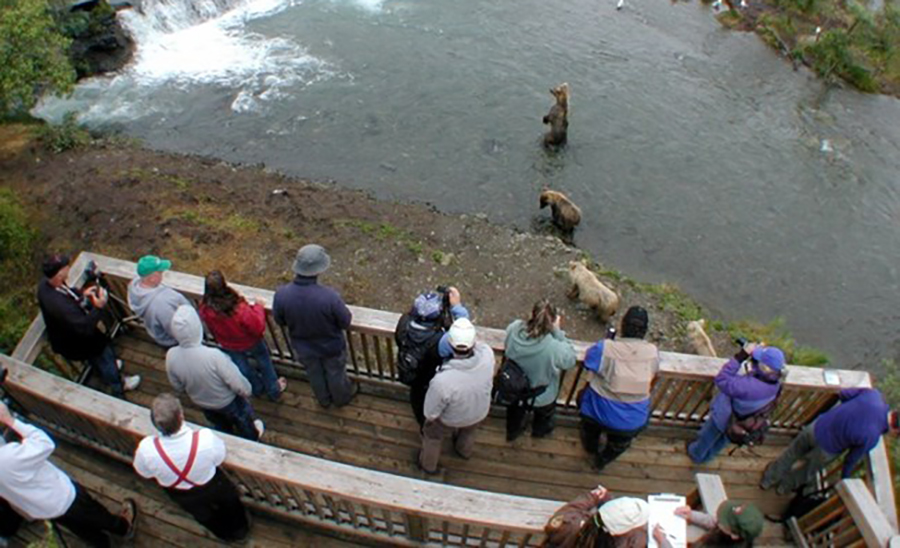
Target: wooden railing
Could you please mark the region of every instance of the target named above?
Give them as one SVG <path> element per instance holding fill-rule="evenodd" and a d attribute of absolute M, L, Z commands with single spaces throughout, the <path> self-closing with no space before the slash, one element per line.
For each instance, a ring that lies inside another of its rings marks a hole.
<path fill-rule="evenodd" d="M 660 371 L 652 391 L 651 424 L 697 428 L 706 416 L 715 390 L 713 381 L 723 362 L 723 358 L 710 358 L 662 351 Z M 393 334 L 400 314 L 350 305 L 353 321 L 347 333 L 349 359 L 348 368 L 353 375 L 370 383 L 399 391 L 405 389 L 397 380 Z M 773 416 L 775 433 L 793 434 L 835 403 L 840 388 L 872 386 L 870 376 L 866 371 L 839 370 L 840 387 L 825 384 L 821 368 L 788 366 L 783 392 Z M 132 315 L 126 304 L 128 283 L 137 275 L 135 263 L 86 252 L 79 255 L 71 270 L 69 283 L 75 285 L 89 260 L 95 261 L 108 280 L 114 298 L 111 308 L 120 319 Z M 883 442 L 869 454 L 864 474 L 880 506 L 893 526 L 898 526 L 887 452 Z M 274 360 L 282 367 L 304 368 L 293 353 L 286 330 L 276 324 L 268 315 L 266 339 Z M 576 396 L 587 382 L 587 375 L 581 366 L 563 376 L 558 402 L 563 414 L 575 414 Z M 203 277 L 170 270 L 163 281 L 196 303 L 203 294 Z M 40 352 L 44 326 L 39 316 L 14 352 L 14 356 L 30 364 Z M 505 333 L 500 329 L 478 327 L 478 337 L 493 348 L 499 362 L 503 352 Z M 231 284 L 249 299 L 259 299 L 271 310 L 273 291 Z M 591 343 L 574 340 L 580 363 Z"/>
<path fill-rule="evenodd" d="M 537 546 L 543 538 L 542 525 L 562 503 L 480 491 L 413 479 L 350 466 L 292 452 L 223 434 L 229 453 L 223 466 L 241 490 L 247 503 L 259 510 L 272 513 L 303 523 L 378 541 L 401 545 L 434 544 L 444 546 Z M 155 434 L 146 409 L 63 379 L 5 355 L 0 355 L 0 366 L 9 372 L 2 389 L 19 406 L 27 411 L 28 419 L 56 435 L 78 444 L 90 447 L 118 460 L 130 463 L 138 443 L 144 436 Z"/>
<path fill-rule="evenodd" d="M 798 519 L 792 519 L 789 525 L 796 540 L 801 546 L 810 548 L 819 547 L 837 548 L 852 547 L 886 548 L 893 540 L 898 538 L 896 528 L 891 525 L 865 484 L 860 479 L 846 479 L 839 482 L 831 496 L 817 507 Z"/>

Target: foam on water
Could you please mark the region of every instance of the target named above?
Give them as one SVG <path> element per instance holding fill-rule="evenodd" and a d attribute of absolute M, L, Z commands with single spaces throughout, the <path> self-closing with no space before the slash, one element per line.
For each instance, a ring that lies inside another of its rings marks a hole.
<path fill-rule="evenodd" d="M 141 11 L 130 10 L 119 13 L 122 21 L 138 44 L 134 62 L 117 76 L 91 79 L 80 83 L 73 95 L 66 99 L 48 98 L 35 108 L 35 115 L 56 121 L 70 110 L 79 111 L 82 122 L 93 123 L 123 122 L 167 108 L 153 100 L 156 91 L 164 86 L 178 90 L 200 85 L 216 85 L 232 89 L 235 95 L 232 105 L 234 113 L 261 112 L 264 103 L 288 96 L 290 89 L 334 76 L 336 72 L 327 62 L 309 55 L 302 46 L 289 38 L 264 36 L 247 28 L 247 22 L 273 15 L 300 2 L 295 0 L 183 0 L 172 2 L 161 0 L 145 0 Z M 361 0 L 367 9 L 373 0 Z"/>

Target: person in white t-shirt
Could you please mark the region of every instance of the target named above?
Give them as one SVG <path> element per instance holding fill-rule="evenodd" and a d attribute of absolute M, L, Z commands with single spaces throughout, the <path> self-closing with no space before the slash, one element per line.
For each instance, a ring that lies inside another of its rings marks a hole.
<path fill-rule="evenodd" d="M 27 520 L 51 520 L 64 527 L 92 546 L 102 548 L 110 546 L 109 534 L 128 538 L 133 535 L 137 508 L 134 499 L 125 499 L 119 516 L 113 514 L 93 498 L 85 488 L 72 480 L 67 475 L 48 460 L 56 445 L 45 432 L 12 416 L 6 405 L 0 402 L 0 425 L 10 429 L 20 437 L 21 441 L 6 443 L 0 447 L 0 499 L 4 499 L 15 512 Z"/>
<path fill-rule="evenodd" d="M 225 459 L 226 451 L 225 442 L 211 430 L 206 428 L 195 430 L 185 424 L 183 409 L 177 397 L 170 393 L 163 393 L 155 398 L 151 407 L 151 420 L 161 435 L 145 437 L 140 443 L 134 457 L 133 465 L 137 473 L 144 478 L 153 479 L 167 492 L 170 498 L 219 538 L 226 541 L 243 540 L 249 533 L 249 524 L 246 512 L 236 487 L 218 467 Z"/>

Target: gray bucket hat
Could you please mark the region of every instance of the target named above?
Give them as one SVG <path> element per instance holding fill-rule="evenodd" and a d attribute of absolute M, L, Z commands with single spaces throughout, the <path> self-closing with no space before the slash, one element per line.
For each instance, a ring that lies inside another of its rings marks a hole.
<path fill-rule="evenodd" d="M 310 244 L 304 246 L 298 251 L 292 267 L 293 272 L 302 276 L 317 276 L 325 271 L 329 268 L 331 260 L 324 248 L 316 244 Z"/>

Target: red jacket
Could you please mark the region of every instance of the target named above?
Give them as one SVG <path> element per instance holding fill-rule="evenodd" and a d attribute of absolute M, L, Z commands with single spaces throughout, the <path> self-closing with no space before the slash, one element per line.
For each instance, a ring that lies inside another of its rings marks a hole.
<path fill-rule="evenodd" d="M 243 300 L 236 307 L 231 316 L 226 316 L 202 304 L 199 308 L 199 315 L 218 343 L 225 349 L 235 351 L 246 351 L 253 347 L 263 338 L 266 327 L 266 312 L 263 306 L 257 304 L 251 305 Z"/>

